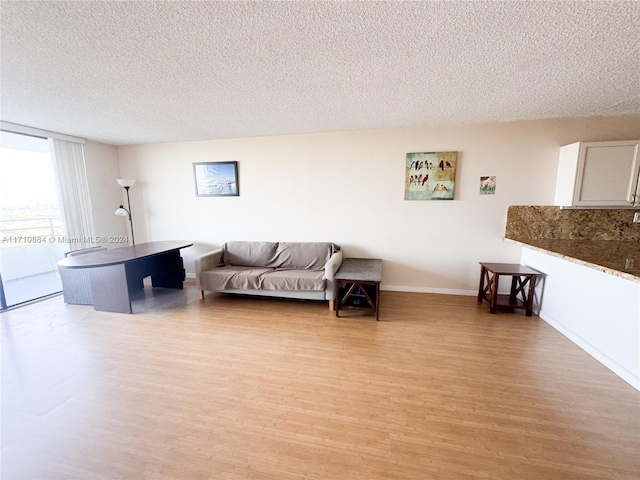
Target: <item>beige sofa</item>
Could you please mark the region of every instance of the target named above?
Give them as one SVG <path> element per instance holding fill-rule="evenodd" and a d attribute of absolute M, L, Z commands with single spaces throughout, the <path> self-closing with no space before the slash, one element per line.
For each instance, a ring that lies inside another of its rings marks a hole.
<path fill-rule="evenodd" d="M 342 263 L 343 257 L 340 247 L 332 243 L 310 242 L 303 243 L 287 242 L 266 242 L 235 241 L 227 243 L 220 249 L 195 257 L 196 286 L 200 291 L 200 299 L 204 300 L 205 291 L 271 296 L 329 301 L 329 308 L 333 310 L 333 302 L 335 298 L 335 274 Z"/>

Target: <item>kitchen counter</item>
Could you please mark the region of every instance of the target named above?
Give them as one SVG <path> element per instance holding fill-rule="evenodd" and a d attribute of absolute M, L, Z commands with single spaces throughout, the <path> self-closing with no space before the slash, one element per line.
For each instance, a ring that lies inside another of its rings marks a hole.
<path fill-rule="evenodd" d="M 640 283 L 640 223 L 633 223 L 634 210 L 625 209 L 563 209 L 553 206 L 509 206 L 508 211 L 504 239 L 544 253 L 612 275 Z"/>
<path fill-rule="evenodd" d="M 634 387 L 640 391 L 640 344 L 637 339 L 640 328 L 640 223 L 633 223 L 634 210 L 617 209 L 562 209 L 552 206 L 509 206 L 504 239 L 522 246 L 521 263 L 544 273 L 543 281 L 537 283 L 537 312 L 540 318 L 551 325 Z"/>
<path fill-rule="evenodd" d="M 640 242 L 636 241 L 595 240 L 573 239 L 514 239 L 505 237 L 505 240 L 520 244 L 520 245 L 606 273 L 640 283 Z"/>

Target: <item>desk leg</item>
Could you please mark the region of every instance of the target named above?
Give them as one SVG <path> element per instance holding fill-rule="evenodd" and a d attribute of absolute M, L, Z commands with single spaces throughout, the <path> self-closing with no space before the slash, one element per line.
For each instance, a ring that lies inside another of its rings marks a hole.
<path fill-rule="evenodd" d="M 121 313 L 132 313 L 126 270 L 124 263 L 116 265 L 93 268 L 89 269 L 89 273 L 94 309 L 98 311 L 105 311 Z"/>
<path fill-rule="evenodd" d="M 183 289 L 184 269 L 182 259 L 178 250 L 176 250 L 154 257 L 153 261 L 151 277 L 153 287 L 169 288 L 178 289 Z"/>

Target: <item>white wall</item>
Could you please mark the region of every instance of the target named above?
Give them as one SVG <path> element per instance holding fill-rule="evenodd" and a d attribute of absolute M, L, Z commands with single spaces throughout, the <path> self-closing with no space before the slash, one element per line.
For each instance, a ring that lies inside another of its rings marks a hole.
<path fill-rule="evenodd" d="M 126 218 L 113 215 L 115 211 L 124 200 L 122 188 L 117 185 L 116 179 L 121 178 L 117 147 L 95 142 L 87 141 L 84 146 L 84 151 L 87 176 L 90 192 L 95 231 L 97 237 L 124 236 L 128 235 Z M 120 245 L 111 244 L 102 242 L 105 246 L 113 248 Z"/>
<path fill-rule="evenodd" d="M 625 140 L 640 137 L 640 116 L 619 117 L 533 121 L 440 127 L 413 127 L 392 129 L 118 147 L 121 176 L 138 180 L 131 192 L 137 241 L 180 239 L 193 240 L 196 246 L 183 251 L 187 272 L 193 272 L 193 256 L 234 240 L 332 241 L 342 246 L 347 255 L 383 258 L 383 288 L 413 291 L 475 294 L 479 278 L 479 261 L 519 262 L 521 247 L 502 241 L 508 205 L 549 205 L 553 201 L 559 146 L 577 141 Z M 455 201 L 404 201 L 405 156 L 407 152 L 444 151 L 459 151 Z M 240 197 L 196 197 L 194 193 L 192 162 L 239 161 Z M 496 196 L 479 196 L 479 176 L 497 175 Z"/>
<path fill-rule="evenodd" d="M 523 247 L 521 262 L 546 274 L 536 288 L 537 302 L 541 304 L 540 317 L 559 331 L 637 389 L 640 389 L 640 283 L 628 280 Z"/>

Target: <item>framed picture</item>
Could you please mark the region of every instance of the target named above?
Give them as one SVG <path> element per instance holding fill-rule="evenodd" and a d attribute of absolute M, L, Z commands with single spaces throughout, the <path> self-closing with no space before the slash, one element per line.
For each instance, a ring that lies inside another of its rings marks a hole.
<path fill-rule="evenodd" d="M 238 173 L 237 162 L 201 162 L 193 163 L 196 196 L 239 196 Z"/>
<path fill-rule="evenodd" d="M 452 151 L 450 152 L 430 152 L 406 153 L 405 200 L 454 200 L 455 178 L 458 152 Z"/>
<path fill-rule="evenodd" d="M 496 176 L 480 176 L 480 195 L 494 195 L 496 190 Z"/>

